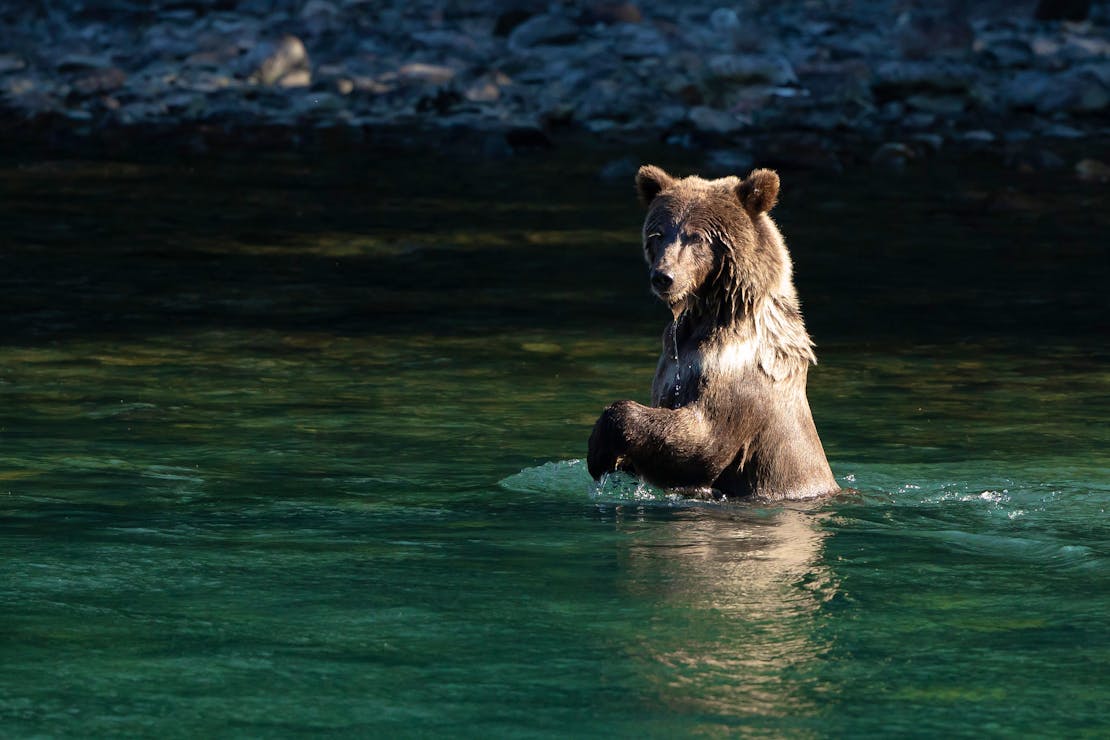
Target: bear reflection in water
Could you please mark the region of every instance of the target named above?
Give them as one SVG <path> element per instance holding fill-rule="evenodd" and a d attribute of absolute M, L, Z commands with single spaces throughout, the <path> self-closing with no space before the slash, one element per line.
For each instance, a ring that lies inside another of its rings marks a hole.
<path fill-rule="evenodd" d="M 820 660 L 830 647 L 820 628 L 822 608 L 839 591 L 837 580 L 824 561 L 824 544 L 828 531 L 820 522 L 826 514 L 814 508 L 819 504 L 802 502 L 773 510 L 736 505 L 675 508 L 629 505 L 599 506 L 603 516 L 611 516 L 621 536 L 618 546 L 618 587 L 624 599 L 643 600 L 646 609 L 678 616 L 647 620 L 624 639 L 641 679 L 653 687 L 657 699 L 672 712 L 753 718 L 773 722 L 776 717 L 797 717 L 815 710 L 823 692 L 833 688 L 818 681 Z M 684 628 L 674 628 L 678 617 Z"/>
<path fill-rule="evenodd" d="M 642 236 L 652 290 L 672 311 L 673 321 L 663 333 L 663 350 L 653 384 L 651 408 L 629 400 L 614 402 L 599 417 L 589 441 L 588 466 L 595 480 L 614 469 L 629 472 L 657 486 L 674 489 L 712 488 L 724 495 L 778 500 L 815 498 L 838 491 L 811 414 L 805 391 L 809 364 L 816 361 L 811 340 L 805 328 L 793 282 L 791 260 L 781 233 L 768 215 L 778 196 L 779 178 L 772 170 L 756 170 L 743 180 L 734 176 L 710 181 L 694 176 L 678 179 L 651 165 L 639 168 L 635 188 L 647 209 Z"/>

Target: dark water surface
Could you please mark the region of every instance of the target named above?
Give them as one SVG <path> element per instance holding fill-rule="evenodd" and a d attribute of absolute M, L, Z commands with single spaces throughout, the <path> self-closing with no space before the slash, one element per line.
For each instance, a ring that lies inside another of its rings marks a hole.
<path fill-rule="evenodd" d="M 0 734 L 7 736 L 203 735 L 714 736 L 1104 736 L 1110 733 L 1110 440 L 1106 319 L 1109 210 L 1104 188 L 967 161 L 882 179 L 786 171 L 778 219 L 794 252 L 798 285 L 822 363 L 810 375 L 810 401 L 836 475 L 859 493 L 812 506 L 690 504 L 623 479 L 594 490 L 580 460 L 595 415 L 615 398 L 646 400 L 666 312 L 649 298 L 630 183 L 596 181 L 597 161 L 569 162 L 566 152 L 480 168 L 412 159 L 352 161 L 327 169 L 292 161 L 144 164 L 9 159 L 0 169 L 0 656 Z"/>

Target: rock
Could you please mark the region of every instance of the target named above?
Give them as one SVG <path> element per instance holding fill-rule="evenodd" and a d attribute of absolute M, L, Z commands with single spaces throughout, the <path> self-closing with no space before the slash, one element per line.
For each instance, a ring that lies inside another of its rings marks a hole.
<path fill-rule="evenodd" d="M 913 135 L 911 140 L 924 144 L 934 153 L 940 152 L 944 144 L 944 137 L 938 134 L 925 132 L 921 132 Z M 965 139 L 973 139 L 972 134 L 984 134 L 991 139 L 977 139 L 990 141 L 993 140 L 993 135 L 986 131 L 980 131 L 965 133 Z"/>
<path fill-rule="evenodd" d="M 696 106 L 688 112 L 688 119 L 699 132 L 722 135 L 732 134 L 744 128 L 747 123 L 731 113 L 706 106 Z"/>
<path fill-rule="evenodd" d="M 333 3 L 326 0 L 309 0 L 304 5 L 300 12 L 300 18 L 305 19 L 316 17 L 324 17 L 335 18 L 339 16 L 340 12 L 339 8 Z"/>
<path fill-rule="evenodd" d="M 341 11 L 335 4 L 326 0 L 309 0 L 301 10 L 300 15 L 301 24 L 299 30 L 311 36 L 315 36 L 327 32 L 336 30 L 340 27 L 341 19 Z"/>
<path fill-rule="evenodd" d="M 931 129 L 937 124 L 937 115 L 923 111 L 917 111 L 904 116 L 902 120 L 902 126 L 908 129 Z"/>
<path fill-rule="evenodd" d="M 1016 141 L 1010 140 L 1006 149 L 1005 164 L 1025 173 L 1034 173 L 1049 170 L 1059 169 L 1066 166 L 1066 162 L 1054 152 L 1042 146 L 1031 138 L 1023 141 Z"/>
<path fill-rule="evenodd" d="M 601 134 L 610 132 L 619 128 L 619 124 L 614 120 L 606 118 L 594 118 L 584 122 L 583 125 L 588 132 L 595 134 Z"/>
<path fill-rule="evenodd" d="M 657 130 L 667 131 L 683 122 L 687 116 L 687 107 L 676 105 L 665 105 L 658 107 L 652 105 L 645 117 Z"/>
<path fill-rule="evenodd" d="M 455 31 L 435 29 L 437 30 L 414 32 L 409 37 L 429 48 L 436 49 L 443 49 L 466 54 L 471 54 L 476 51 L 478 45 L 474 37 Z"/>
<path fill-rule="evenodd" d="M 537 7 L 531 8 L 512 8 L 502 11 L 497 17 L 494 24 L 493 35 L 497 37 L 506 37 L 517 27 L 538 13 L 540 8 L 537 4 Z"/>
<path fill-rule="evenodd" d="M 667 40 L 659 30 L 649 26 L 626 24 L 613 26 L 612 37 L 614 51 L 623 58 L 628 59 L 662 56 L 668 53 L 669 47 Z"/>
<path fill-rule="evenodd" d="M 260 55 L 265 56 L 250 76 L 251 80 L 263 85 L 277 85 L 287 76 L 291 76 L 293 83 L 301 84 L 307 76 L 310 80 L 308 55 L 302 41 L 295 36 L 287 35 L 274 45 L 261 47 L 252 57 L 256 57 Z"/>
<path fill-rule="evenodd" d="M 907 145 L 896 142 L 887 142 L 876 149 L 870 159 L 871 165 L 896 170 L 901 170 L 905 168 L 907 163 L 916 157 L 915 151 Z"/>
<path fill-rule="evenodd" d="M 1002 89 L 1001 98 L 1010 109 L 1034 109 L 1041 113 L 1070 112 L 1090 112 L 1102 110 L 1110 104 L 1110 92 L 1097 72 L 1078 67 L 1059 74 L 1048 74 L 1034 70 L 1018 72 Z"/>
<path fill-rule="evenodd" d="M 574 117 L 582 122 L 597 119 L 631 120 L 638 117 L 641 112 L 638 97 L 634 95 L 630 85 L 614 78 L 603 78 L 592 81 L 580 94 L 573 97 L 576 104 Z M 568 88 L 572 90 L 580 89 L 580 85 L 573 85 Z"/>
<path fill-rule="evenodd" d="M 1086 182 L 1092 182 L 1105 183 L 1110 182 L 1110 166 L 1103 162 L 1092 158 L 1086 158 L 1081 160 L 1076 164 L 1075 169 L 1076 174 L 1079 179 Z"/>
<path fill-rule="evenodd" d="M 900 49 L 904 58 L 934 60 L 939 56 L 960 56 L 970 48 L 973 38 L 973 33 L 970 25 L 962 14 L 954 12 L 944 13 L 930 8 L 923 10 L 919 9 L 904 11 L 896 20 L 891 36 Z"/>
<path fill-rule="evenodd" d="M 402 81 L 433 85 L 443 85 L 454 79 L 457 72 L 449 66 L 419 63 L 411 63 L 402 66 L 397 71 L 398 76 Z"/>
<path fill-rule="evenodd" d="M 362 93 L 366 93 L 375 96 L 384 95 L 393 92 L 398 89 L 397 79 L 397 75 L 395 73 L 375 78 L 367 77 L 359 75 L 351 76 L 350 80 L 353 90 Z"/>
<path fill-rule="evenodd" d="M 967 141 L 985 143 L 990 143 L 996 141 L 997 137 L 992 132 L 985 130 L 972 130 L 961 133 L 960 137 L 962 140 Z"/>
<path fill-rule="evenodd" d="M 1007 37 L 996 41 L 977 43 L 976 48 L 993 66 L 1007 68 L 1028 67 L 1033 63 L 1035 56 L 1032 46 L 1024 39 L 1016 37 Z"/>
<path fill-rule="evenodd" d="M 711 77 L 724 82 L 746 84 L 761 83 L 773 85 L 786 85 L 796 83 L 797 77 L 788 59 L 784 56 L 719 54 L 710 58 L 707 63 L 708 70 Z"/>
<path fill-rule="evenodd" d="M 463 97 L 470 102 L 485 103 L 495 102 L 500 99 L 502 87 L 511 84 L 511 79 L 499 72 L 482 76 L 472 82 L 463 92 Z"/>
<path fill-rule="evenodd" d="M 501 95 L 499 86 L 487 80 L 480 80 L 467 87 L 463 92 L 464 99 L 470 102 L 481 103 L 489 103 L 498 101 Z"/>
<path fill-rule="evenodd" d="M 933 145 L 923 137 L 938 135 L 997 149 L 1032 148 L 1048 139 L 1097 137 L 1107 130 L 1104 116 L 1110 107 L 1110 1 L 1094 2 L 1084 23 L 1036 23 L 1031 16 L 1037 0 L 926 3 L 922 0 L 782 3 L 650 2 L 639 0 L 517 0 L 406 3 L 368 0 L 241 0 L 161 0 L 146 10 L 133 0 L 50 2 L 46 11 L 22 8 L 0 19 L 0 92 L 15 115 L 55 117 L 60 126 L 90 114 L 79 129 L 162 119 L 168 127 L 191 119 L 237 126 L 292 126 L 308 117 L 322 127 L 451 126 L 483 130 L 501 141 L 508 126 L 547 133 L 565 127 L 625 135 L 636 131 L 687 146 L 749 131 L 783 140 L 780 161 L 796 155 L 795 135 L 813 137 L 812 151 L 848 150 L 846 140 L 882 142 L 879 131 L 901 131 L 890 147 L 874 149 L 877 163 L 908 162 L 896 143 L 923 155 Z M 310 60 L 305 44 L 322 54 Z M 285 94 L 290 87 L 310 94 Z"/>
<path fill-rule="evenodd" d="M 1009 108 L 1026 109 L 1036 108 L 1039 100 L 1051 92 L 1051 80 L 1047 75 L 1039 71 L 1023 71 L 1018 73 L 1002 88 L 1000 96 Z"/>
<path fill-rule="evenodd" d="M 1110 56 L 1110 39 L 1103 36 L 1087 36 L 1075 34 L 1069 34 L 1064 48 L 1069 54 L 1080 60 L 1098 59 L 1105 59 Z"/>
<path fill-rule="evenodd" d="M 307 70 L 294 70 L 286 74 L 279 79 L 277 83 L 277 87 L 288 88 L 308 87 L 312 84 L 311 73 Z"/>
<path fill-rule="evenodd" d="M 0 54 L 0 74 L 15 71 L 22 70 L 26 65 L 23 59 L 11 54 Z"/>
<path fill-rule="evenodd" d="M 586 19 L 592 23 L 615 24 L 619 23 L 636 24 L 640 23 L 643 19 L 642 13 L 637 5 L 631 2 L 599 2 L 591 5 L 586 12 Z"/>
<path fill-rule="evenodd" d="M 60 89 L 49 80 L 41 78 L 34 78 L 23 75 L 12 76 L 0 81 L 0 92 L 12 96 L 21 96 L 34 93 L 61 94 L 68 93 L 68 89 L 64 87 Z"/>
<path fill-rule="evenodd" d="M 75 53 L 71 53 L 63 56 L 55 62 L 55 68 L 63 72 L 68 71 L 105 68 L 112 66 L 109 58 L 105 56 Z"/>
<path fill-rule="evenodd" d="M 885 102 L 879 109 L 879 114 L 883 120 L 890 122 L 895 122 L 900 120 L 906 115 L 906 107 L 903 102 L 896 100 Z"/>
<path fill-rule="evenodd" d="M 209 39 L 202 50 L 190 54 L 185 61 L 186 66 L 221 70 L 229 63 L 237 59 L 243 51 L 237 42 L 216 41 Z"/>
<path fill-rule="evenodd" d="M 114 91 L 123 86 L 127 79 L 126 74 L 120 69 L 116 67 L 109 67 L 104 69 L 97 70 L 81 76 L 73 81 L 73 88 L 79 93 L 86 96 Z"/>
<path fill-rule="evenodd" d="M 944 116 L 955 116 L 963 112 L 967 107 L 967 100 L 961 96 L 951 95 L 940 95 L 919 94 L 910 96 L 904 101 L 907 105 L 917 110 Z"/>
<path fill-rule="evenodd" d="M 714 31 L 728 33 L 736 32 L 742 26 L 738 15 L 734 9 L 725 7 L 720 7 L 711 12 L 709 19 L 709 25 Z"/>
<path fill-rule="evenodd" d="M 1082 130 L 1060 123 L 1055 123 L 1046 127 L 1041 133 L 1045 138 L 1078 139 L 1083 138 L 1085 134 Z"/>
<path fill-rule="evenodd" d="M 226 89 L 230 87 L 236 87 L 241 86 L 239 82 L 229 77 L 223 75 L 210 73 L 202 73 L 190 78 L 178 80 L 178 85 L 188 90 L 205 93 L 215 93 Z"/>
<path fill-rule="evenodd" d="M 1043 58 L 1052 57 L 1058 54 L 1063 47 L 1062 42 L 1056 39 L 1044 36 L 1035 36 L 1030 43 L 1032 49 L 1035 55 Z"/>
<path fill-rule="evenodd" d="M 344 101 L 338 96 L 330 93 L 322 92 L 312 92 L 303 96 L 304 110 L 308 113 L 320 118 L 325 118 L 330 117 L 345 107 Z"/>
<path fill-rule="evenodd" d="M 663 91 L 672 98 L 680 100 L 686 105 L 691 106 L 702 104 L 703 100 L 703 95 L 701 90 L 692 78 L 680 73 L 667 75 L 660 83 Z"/>
<path fill-rule="evenodd" d="M 511 50 L 519 52 L 542 46 L 563 46 L 571 44 L 578 40 L 581 34 L 579 27 L 563 16 L 544 14 L 530 18 L 514 28 L 508 37 L 508 45 Z"/>
<path fill-rule="evenodd" d="M 93 118 L 91 111 L 82 108 L 78 109 L 70 108 L 62 110 L 62 113 L 65 117 L 75 121 L 89 121 Z"/>
<path fill-rule="evenodd" d="M 977 76 L 976 71 L 971 65 L 955 63 L 892 61 L 878 65 L 872 84 L 872 89 L 879 98 L 902 97 L 919 92 L 932 93 L 940 92 L 944 93 L 967 91 Z"/>
<path fill-rule="evenodd" d="M 50 90 L 44 89 L 36 85 L 34 81 L 24 78 L 8 81 L 4 88 L 10 99 L 18 104 L 22 110 L 32 115 L 45 114 L 61 111 L 62 106 L 56 95 Z"/>
<path fill-rule="evenodd" d="M 198 94 L 186 92 L 179 92 L 163 98 L 162 103 L 167 111 L 191 118 L 195 117 L 205 106 L 204 96 Z"/>

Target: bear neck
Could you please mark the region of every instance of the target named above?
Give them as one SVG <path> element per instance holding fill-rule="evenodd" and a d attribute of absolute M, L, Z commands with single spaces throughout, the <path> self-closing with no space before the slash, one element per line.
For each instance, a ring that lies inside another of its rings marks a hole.
<path fill-rule="evenodd" d="M 714 302 L 697 297 L 687 302 L 675 317 L 676 326 L 681 326 L 681 333 L 698 345 L 710 342 L 721 346 L 738 342 L 752 342 L 757 349 L 752 358 L 762 371 L 776 381 L 790 377 L 806 377 L 809 364 L 817 364 L 813 342 L 806 330 L 793 286 L 787 282 L 788 292 L 755 294 L 741 288 L 731 291 L 722 290 L 719 285 L 710 290 L 710 295 L 720 296 Z"/>

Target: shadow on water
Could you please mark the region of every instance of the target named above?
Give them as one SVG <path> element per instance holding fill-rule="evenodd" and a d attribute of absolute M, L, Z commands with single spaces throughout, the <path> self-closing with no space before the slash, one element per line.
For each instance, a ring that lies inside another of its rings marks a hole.
<path fill-rule="evenodd" d="M 251 163 L 202 161 L 138 165 L 104 162 L 10 162 L 0 169 L 0 290 L 4 295 L 3 335 L 23 342 L 91 333 L 119 336 L 159 332 L 190 332 L 214 327 L 383 334 L 428 331 L 455 333 L 588 324 L 602 312 L 613 331 L 624 336 L 657 313 L 645 287 L 637 244 L 640 215 L 628 183 L 597 180 L 597 154 L 569 161 L 562 153 L 498 163 L 424 161 L 411 157 L 319 165 L 284 158 Z M 811 329 L 819 340 L 873 341 L 910 335 L 919 341 L 963 341 L 1002 336 L 1020 340 L 1087 335 L 1105 322 L 1092 298 L 1101 290 L 1107 221 L 1100 186 L 1076 182 L 1065 173 L 1027 175 L 953 158 L 911 174 L 876 178 L 870 173 L 785 172 L 782 202 L 775 212 L 794 251 L 799 285 Z"/>

